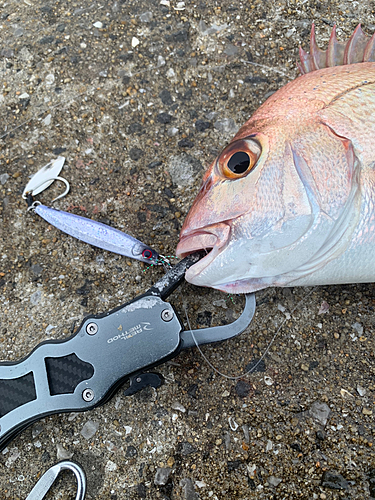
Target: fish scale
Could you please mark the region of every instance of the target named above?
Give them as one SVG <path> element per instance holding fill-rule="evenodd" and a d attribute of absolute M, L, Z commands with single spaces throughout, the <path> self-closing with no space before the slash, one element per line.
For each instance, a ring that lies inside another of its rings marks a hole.
<path fill-rule="evenodd" d="M 354 65 L 328 68 L 303 75 L 294 80 L 276 92 L 257 110 L 249 121 L 244 124 L 236 135 L 233 140 L 237 140 L 248 136 L 252 131 L 252 127 L 259 127 L 258 121 L 263 120 L 273 120 L 277 117 L 283 118 L 285 114 L 286 110 L 294 110 L 298 116 L 301 110 L 301 105 L 306 106 L 313 111 L 320 109 L 332 104 L 338 99 L 351 92 L 359 87 L 363 87 L 375 83 L 375 64 L 371 62 L 366 63 L 359 63 Z M 263 126 L 267 125 L 266 121 Z"/>
<path fill-rule="evenodd" d="M 375 250 L 375 168 L 375 62 L 375 35 L 370 40 L 358 26 L 347 44 L 337 42 L 334 28 L 327 52 L 316 47 L 314 27 L 311 36 L 311 55 L 301 50 L 301 69 L 304 74 L 274 93 L 241 128 L 231 142 L 213 162 L 204 177 L 204 185 L 192 206 L 181 231 L 177 255 L 184 256 L 203 247 L 212 251 L 187 271 L 186 279 L 195 285 L 212 287 L 231 293 L 252 292 L 270 286 L 286 286 L 370 282 L 375 281 L 373 258 Z M 243 168 L 231 169 L 238 151 L 248 161 Z"/>
<path fill-rule="evenodd" d="M 375 157 L 375 146 L 374 142 L 375 122 L 375 83 L 363 87 L 357 88 L 345 94 L 340 100 L 333 103 L 328 107 L 319 113 L 321 119 L 335 131 L 338 135 L 346 137 L 349 136 L 355 146 L 357 154 L 361 162 L 367 164 L 372 162 Z"/>

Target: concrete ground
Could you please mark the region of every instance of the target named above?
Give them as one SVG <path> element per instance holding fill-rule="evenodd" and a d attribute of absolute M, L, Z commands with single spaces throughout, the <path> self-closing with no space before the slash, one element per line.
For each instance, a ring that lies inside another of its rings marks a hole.
<path fill-rule="evenodd" d="M 0 256 L 0 358 L 10 362 L 25 356 L 41 341 L 68 337 L 73 322 L 80 323 L 84 316 L 109 310 L 142 293 L 164 273 L 162 268 L 146 269 L 146 265 L 91 247 L 64 234 L 27 211 L 21 193 L 31 174 L 60 154 L 67 158 L 62 174 L 72 185 L 68 196 L 54 204 L 58 208 L 98 220 L 127 232 L 167 255 L 174 255 L 180 227 L 197 192 L 202 174 L 214 157 L 265 98 L 297 75 L 295 63 L 299 44 L 307 48 L 311 21 L 315 22 L 319 45 L 327 44 L 333 22 L 337 23 L 339 39 L 347 39 L 360 21 L 367 34 L 375 32 L 373 2 L 294 0 L 215 1 L 179 2 L 172 0 L 66 1 L 12 0 L 0 2 Z M 271 290 L 257 294 L 258 307 L 251 327 L 235 340 L 202 349 L 208 360 L 224 374 L 238 376 L 260 359 L 281 324 L 280 331 L 254 373 L 232 381 L 216 373 L 195 348 L 156 369 L 165 379 L 160 389 L 149 388 L 133 396 L 123 396 L 126 383 L 106 405 L 90 412 L 59 414 L 42 419 L 22 432 L 0 453 L 0 499 L 24 499 L 42 473 L 59 460 L 70 458 L 81 463 L 87 473 L 88 498 L 116 500 L 129 499 L 359 499 L 375 497 L 374 402 L 374 297 L 372 284 Z M 185 322 L 184 301 L 191 325 L 205 327 L 233 320 L 241 311 L 244 299 L 184 284 L 170 299 Z M 74 476 L 64 472 L 48 498 L 75 498 Z M 37 198 L 47 205 L 62 188 L 57 182 Z"/>

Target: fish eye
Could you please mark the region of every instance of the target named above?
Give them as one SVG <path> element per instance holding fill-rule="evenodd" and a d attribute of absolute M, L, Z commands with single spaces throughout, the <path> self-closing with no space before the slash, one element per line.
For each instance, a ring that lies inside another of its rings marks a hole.
<path fill-rule="evenodd" d="M 239 151 L 232 155 L 227 164 L 228 169 L 231 171 L 235 174 L 243 174 L 248 168 L 250 164 L 250 158 L 248 154 L 247 153 L 243 151 Z"/>
<path fill-rule="evenodd" d="M 226 179 L 237 179 L 246 176 L 255 166 L 261 154 L 261 148 L 259 143 L 255 140 L 251 138 L 239 140 L 228 145 L 217 159 L 217 168 L 219 173 Z"/>

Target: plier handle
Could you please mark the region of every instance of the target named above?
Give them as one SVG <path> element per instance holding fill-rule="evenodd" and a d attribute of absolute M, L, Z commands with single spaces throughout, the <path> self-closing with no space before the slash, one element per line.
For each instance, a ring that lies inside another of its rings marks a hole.
<path fill-rule="evenodd" d="M 236 336 L 246 328 L 254 315 L 255 307 L 254 294 L 246 296 L 245 308 L 240 317 L 232 323 L 227 325 L 195 330 L 185 330 L 174 307 L 164 300 L 182 281 L 187 269 L 201 258 L 203 254 L 195 253 L 185 258 L 172 268 L 146 292 L 125 304 L 103 314 L 86 316 L 78 329 L 70 338 L 62 340 L 50 340 L 42 342 L 25 358 L 19 361 L 0 363 L 0 450 L 4 448 L 14 436 L 37 420 L 53 413 L 89 410 L 105 403 L 125 380 L 130 380 L 130 386 L 124 394 L 130 395 L 148 385 L 158 387 L 161 382 L 160 376 L 148 370 L 177 356 L 180 350 L 202 344 L 221 341 Z"/>

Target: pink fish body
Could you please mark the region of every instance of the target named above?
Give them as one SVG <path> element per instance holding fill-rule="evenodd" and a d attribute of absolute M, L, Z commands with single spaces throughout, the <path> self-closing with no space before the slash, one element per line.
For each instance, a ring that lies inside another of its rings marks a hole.
<path fill-rule="evenodd" d="M 273 94 L 254 114 L 212 164 L 204 176 L 201 188 L 182 229 L 176 254 L 183 256 L 202 248 L 207 249 L 208 255 L 188 270 L 185 278 L 193 284 L 211 287 L 232 293 L 252 292 L 266 287 L 367 282 L 375 281 L 375 206 L 375 62 L 357 62 L 373 59 L 375 38 L 367 39 L 359 27 L 346 45 L 337 43 L 334 29 L 327 52 L 317 49 L 313 29 L 310 55 L 300 50 L 302 75 Z M 343 65 L 316 69 L 334 64 Z"/>

